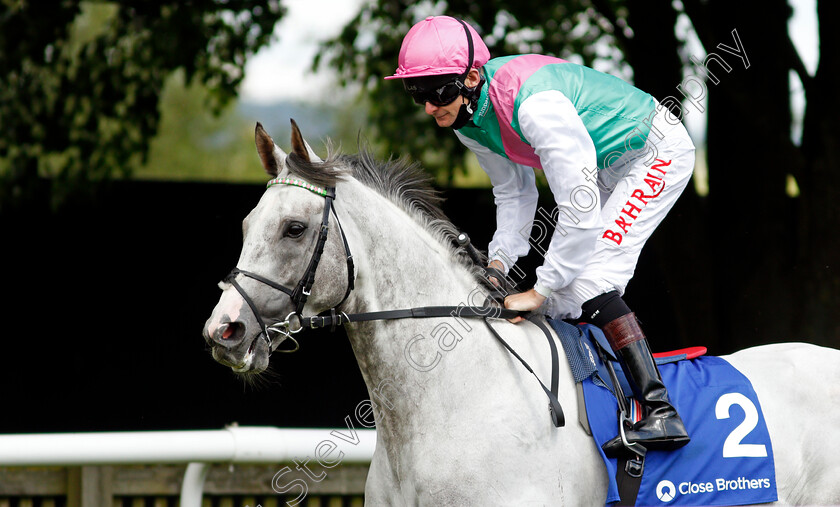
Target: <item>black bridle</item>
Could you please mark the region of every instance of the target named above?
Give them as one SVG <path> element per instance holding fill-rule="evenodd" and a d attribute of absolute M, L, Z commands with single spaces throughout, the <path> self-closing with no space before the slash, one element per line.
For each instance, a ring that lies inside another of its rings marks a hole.
<path fill-rule="evenodd" d="M 496 339 L 533 374 L 549 398 L 549 407 L 552 421 L 558 428 L 565 423 L 562 408 L 555 394 L 557 387 L 558 354 L 553 340 L 544 325 L 533 319 L 528 319 L 544 331 L 552 350 L 552 375 L 551 388 L 546 387 L 533 370 L 505 341 L 489 323 L 488 318 L 512 319 L 525 313 L 496 306 L 434 306 L 395 310 L 347 314 L 337 310 L 347 299 L 354 288 L 355 274 L 354 264 L 348 243 L 335 210 L 335 187 L 319 188 L 301 180 L 278 177 L 268 182 L 267 188 L 277 184 L 299 186 L 326 198 L 319 234 L 309 265 L 295 288 L 291 289 L 255 273 L 234 268 L 224 280 L 236 289 L 249 306 L 261 328 L 249 347 L 249 354 L 260 336 L 264 337 L 270 355 L 272 342 L 270 332 L 281 333 L 295 344 L 293 349 L 279 349 L 280 352 L 292 353 L 299 349 L 299 343 L 292 335 L 306 329 L 330 327 L 332 331 L 338 326 L 353 322 L 415 318 L 453 317 L 482 318 Z M 330 214 L 335 216 L 345 250 L 348 275 L 347 289 L 341 301 L 325 312 L 311 317 L 303 317 L 302 312 L 313 285 L 317 268 L 328 236 Z M 246 276 L 287 294 L 295 306 L 295 311 L 290 313 L 285 320 L 266 325 L 253 301 L 235 279 L 239 275 Z M 299 325 L 293 330 L 291 321 L 295 316 Z M 497 271 L 494 276 L 503 275 Z"/>
<path fill-rule="evenodd" d="M 316 272 L 329 234 L 329 220 L 331 212 L 335 217 L 345 249 L 348 277 L 347 289 L 341 301 L 334 308 L 343 304 L 347 299 L 354 288 L 355 270 L 350 248 L 342 229 L 334 206 L 335 192 L 334 186 L 323 189 L 300 180 L 289 178 L 276 178 L 268 182 L 267 188 L 277 184 L 299 186 L 324 197 L 325 203 L 316 245 L 306 270 L 293 290 L 253 272 L 235 268 L 225 277 L 224 282 L 231 284 L 239 293 L 250 308 L 261 328 L 254 341 L 261 336 L 265 338 L 271 354 L 271 331 L 283 334 L 294 343 L 294 348 L 290 350 L 281 349 L 280 352 L 294 352 L 299 349 L 299 345 L 292 335 L 300 331 L 304 326 L 292 330 L 290 320 L 295 315 L 302 322 L 302 312 L 314 283 Z M 240 274 L 265 284 L 288 295 L 295 307 L 295 311 L 289 314 L 285 320 L 266 325 L 252 299 L 235 279 Z"/>

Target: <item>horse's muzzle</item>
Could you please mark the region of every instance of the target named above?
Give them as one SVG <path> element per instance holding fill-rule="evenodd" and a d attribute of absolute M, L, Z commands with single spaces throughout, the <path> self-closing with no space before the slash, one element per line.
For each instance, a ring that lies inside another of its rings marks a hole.
<path fill-rule="evenodd" d="M 268 357 L 268 348 L 263 340 L 246 337 L 247 331 L 246 324 L 238 321 L 230 322 L 225 318 L 215 322 L 211 318 L 206 322 L 203 333 L 206 343 L 211 347 L 214 360 L 231 368 L 236 372 L 246 372 L 261 371 L 267 367 Z"/>

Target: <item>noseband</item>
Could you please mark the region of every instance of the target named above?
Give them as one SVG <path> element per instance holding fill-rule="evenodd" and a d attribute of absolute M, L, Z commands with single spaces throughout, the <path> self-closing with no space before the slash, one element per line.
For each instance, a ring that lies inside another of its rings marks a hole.
<path fill-rule="evenodd" d="M 301 325 L 293 330 L 290 321 L 295 315 L 300 323 L 302 319 L 301 314 L 313 286 L 317 269 L 328 237 L 330 213 L 334 214 L 344 246 L 347 264 L 348 278 L 347 288 L 343 299 L 333 309 L 345 302 L 354 288 L 355 270 L 348 243 L 335 210 L 335 187 L 320 188 L 298 179 L 279 177 L 268 181 L 266 188 L 280 184 L 301 187 L 325 198 L 325 204 L 318 239 L 306 270 L 295 288 L 291 289 L 257 274 L 237 268 L 235 268 L 225 277 L 224 282 L 231 284 L 247 303 L 259 324 L 261 329 L 254 341 L 261 336 L 265 339 L 271 354 L 271 332 L 280 333 L 295 344 L 291 350 L 282 349 L 278 351 L 288 353 L 299 350 L 299 343 L 292 335 L 302 330 Z M 252 299 L 235 279 L 240 274 L 265 284 L 288 295 L 295 307 L 295 311 L 290 313 L 285 320 L 266 325 Z"/>

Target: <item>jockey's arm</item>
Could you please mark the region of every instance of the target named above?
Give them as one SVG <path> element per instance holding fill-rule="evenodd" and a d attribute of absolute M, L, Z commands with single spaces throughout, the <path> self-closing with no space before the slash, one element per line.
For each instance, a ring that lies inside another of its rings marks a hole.
<path fill-rule="evenodd" d="M 597 158 L 595 146 L 581 119 L 570 100 L 560 92 L 551 90 L 534 94 L 523 101 L 519 109 L 518 119 L 521 131 L 539 158 L 557 206 L 550 214 L 556 219 L 556 226 L 542 266 L 536 269 L 537 282 L 533 290 L 545 297 L 566 286 L 579 275 L 586 265 L 595 247 L 595 243 L 602 228 L 600 214 L 601 207 L 599 189 L 592 175 L 597 169 Z"/>
<path fill-rule="evenodd" d="M 537 207 L 538 195 L 533 169 L 513 162 L 497 154 L 475 141 L 462 135 L 456 131 L 458 137 L 476 156 L 481 167 L 488 175 L 493 186 L 494 199 L 496 206 L 496 230 L 488 248 L 488 259 L 498 268 L 507 273 L 519 257 L 527 255 L 530 248 L 529 239 Z"/>

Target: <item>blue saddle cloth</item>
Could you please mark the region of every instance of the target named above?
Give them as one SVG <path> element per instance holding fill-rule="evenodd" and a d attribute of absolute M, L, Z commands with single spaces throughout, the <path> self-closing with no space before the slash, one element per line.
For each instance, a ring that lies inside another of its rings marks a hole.
<path fill-rule="evenodd" d="M 711 356 L 703 356 L 690 360 L 656 359 L 671 400 L 684 422 L 691 439 L 688 445 L 673 451 L 649 451 L 646 456 L 644 473 L 636 500 L 636 505 L 739 505 L 772 502 L 778 500 L 772 446 L 758 399 L 749 380 L 724 359 Z M 575 325 L 548 319 L 559 335 L 576 381 L 582 384 L 589 426 L 607 469 L 610 480 L 606 503 L 610 505 L 620 500 L 616 481 L 617 459 L 606 457 L 600 447 L 618 434 L 618 404 L 605 368 L 598 355 L 595 343 L 600 342 L 610 351 L 601 329 L 587 324 Z M 619 366 L 614 364 L 625 394 L 631 394 Z"/>

